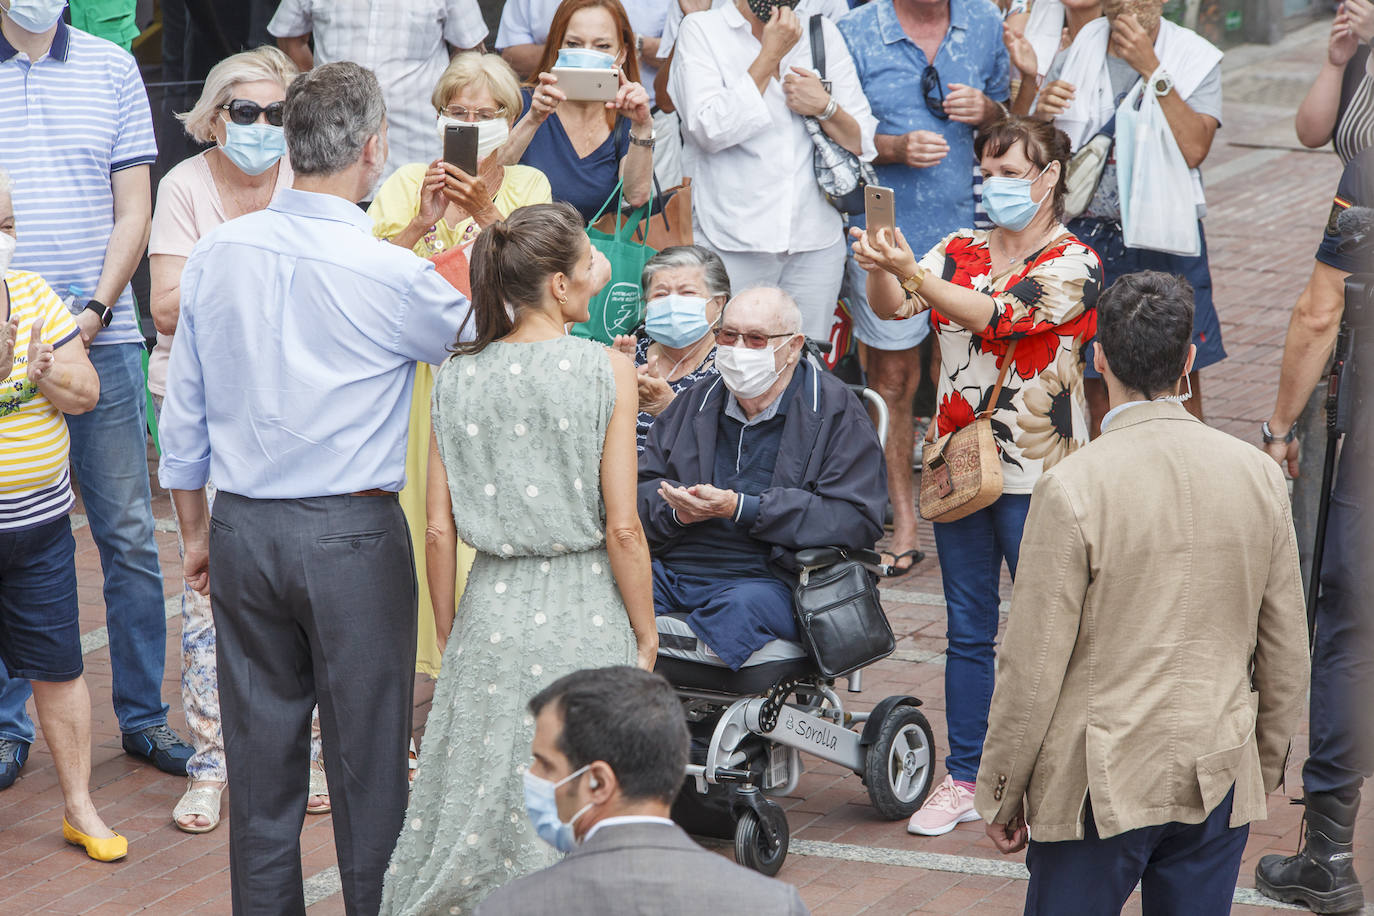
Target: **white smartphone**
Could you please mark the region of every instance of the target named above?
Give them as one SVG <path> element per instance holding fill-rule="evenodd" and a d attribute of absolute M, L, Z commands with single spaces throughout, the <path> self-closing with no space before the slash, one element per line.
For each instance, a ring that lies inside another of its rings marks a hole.
<path fill-rule="evenodd" d="M 619 71 L 615 69 L 555 68 L 550 72 L 558 79 L 554 87 L 563 92 L 568 100 L 609 102 L 615 99 L 619 89 Z"/>
<path fill-rule="evenodd" d="M 893 189 L 871 184 L 865 187 L 865 212 L 867 232 L 871 235 L 876 234 L 881 229 L 887 228 L 895 244 L 895 210 Z"/>

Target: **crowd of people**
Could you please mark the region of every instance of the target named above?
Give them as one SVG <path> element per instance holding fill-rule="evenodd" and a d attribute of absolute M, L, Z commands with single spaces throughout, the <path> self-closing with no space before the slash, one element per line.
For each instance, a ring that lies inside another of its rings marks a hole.
<path fill-rule="evenodd" d="M 661 614 L 677 614 L 725 667 L 738 670 L 773 640 L 797 642 L 798 553 L 810 547 L 873 548 L 891 523 L 880 575 L 898 579 L 923 561 L 916 500 L 917 386 L 930 376 L 937 395 L 923 443 L 938 450 L 981 423 L 1002 489 L 981 509 L 932 518 L 947 615 L 943 775 L 905 829 L 934 837 L 979 819 L 1003 853 L 1030 846 L 1027 913 L 1118 913 L 1138 880 L 1154 912 L 1227 913 L 1250 825 L 1278 789 L 1309 686 L 1309 632 L 1290 503 L 1280 464 L 1297 474 L 1296 423 L 1348 315 L 1345 280 L 1369 267 L 1338 216 L 1374 203 L 1374 5 L 1346 0 L 1333 21 L 1328 58 L 1296 117 L 1302 143 L 1333 144 L 1347 166 L 1308 287 L 1293 312 L 1276 406 L 1252 447 L 1203 425 L 1201 371 L 1225 358 L 1208 265 L 1201 172 L 1221 119 L 1221 50 L 1161 16 L 1162 0 L 866 0 L 509 0 L 491 51 L 475 0 L 281 3 L 267 27 L 276 42 L 219 61 L 181 122 L 200 151 L 150 182 L 158 152 L 143 80 L 128 51 L 82 30 L 63 0 L 0 0 L 0 255 L 6 298 L 0 371 L 0 790 L 16 783 L 36 734 L 24 710 L 30 689 L 64 796 L 63 837 L 103 862 L 129 853 L 89 795 L 91 702 L 84 680 L 70 514 L 78 491 L 101 559 L 116 715 L 126 751 L 187 782 L 171 821 L 193 835 L 217 829 L 227 788 L 234 912 L 304 912 L 299 837 L 304 816 L 332 811 L 344 904 L 355 914 L 614 912 L 621 897 L 654 893 L 663 913 L 727 907 L 805 913 L 796 891 L 699 852 L 668 816 L 689 755 L 681 703 L 654 670 Z M 1374 768 L 1374 740 L 1358 724 L 1374 694 L 1367 507 L 1370 432 L 1359 407 L 1340 460 L 1315 616 L 1303 848 L 1258 864 L 1260 890 L 1326 913 L 1362 905 L 1350 852 L 1361 787 Z M 146 459 L 151 418 L 182 557 L 180 691 L 188 741 L 173 732 L 161 694 L 166 627 Z M 690 179 L 691 225 L 626 271 L 588 230 L 599 218 L 665 210 L 664 193 Z M 821 161 L 849 163 L 895 201 L 892 226 L 871 224 L 818 181 Z M 815 351 L 851 324 L 866 379 L 886 406 L 886 434 Z M 1115 146 L 1148 95 L 1162 120 L 1180 185 Z M 638 288 L 635 333 L 580 337 L 611 278 Z M 1184 199 L 1167 230 L 1194 238 L 1194 251 L 1159 250 L 1136 235 L 1141 197 Z M 411 732 L 416 670 L 438 678 L 418 752 Z M 447 156 L 445 138 L 471 128 L 477 143 L 469 168 Z M 614 73 L 609 93 L 585 99 L 576 70 Z M 1008 625 L 1000 625 L 1002 566 L 1018 581 Z M 146 254 L 152 292 L 136 303 L 130 279 Z M 145 373 L 140 308 L 157 329 Z"/>

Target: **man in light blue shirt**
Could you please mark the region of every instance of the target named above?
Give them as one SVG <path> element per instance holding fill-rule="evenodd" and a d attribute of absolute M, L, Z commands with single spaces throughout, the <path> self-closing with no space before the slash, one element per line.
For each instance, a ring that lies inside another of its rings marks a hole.
<path fill-rule="evenodd" d="M 409 251 L 374 239 L 367 217 L 355 205 L 376 182 L 387 156 L 384 101 L 373 73 L 342 61 L 319 67 L 298 78 L 286 93 L 285 134 L 296 180 L 266 209 L 223 224 L 199 241 L 182 272 L 180 323 L 171 354 L 162 421 L 161 483 L 170 489 L 183 526 L 186 581 L 207 596 L 213 577 L 220 699 L 230 792 L 231 872 L 234 912 L 304 912 L 299 836 L 305 810 L 311 710 L 318 700 L 344 896 L 349 913 L 377 913 L 385 865 L 404 818 L 416 639 L 416 589 L 411 542 L 395 492 L 401 489 L 415 361 L 442 362 L 470 311 L 467 299 Z M 219 489 L 210 519 L 202 488 L 212 475 Z"/>

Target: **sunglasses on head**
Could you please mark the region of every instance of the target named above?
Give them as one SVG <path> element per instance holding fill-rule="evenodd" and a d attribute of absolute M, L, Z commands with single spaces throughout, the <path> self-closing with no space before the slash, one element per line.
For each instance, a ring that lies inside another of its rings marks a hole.
<path fill-rule="evenodd" d="M 925 105 L 927 109 L 932 115 L 941 120 L 948 120 L 949 116 L 944 109 L 944 88 L 938 72 L 933 64 L 927 66 L 923 72 L 921 79 L 921 87 Z"/>
<path fill-rule="evenodd" d="M 230 120 L 235 124 L 244 125 L 250 125 L 256 122 L 260 116 L 265 114 L 267 123 L 273 126 L 282 127 L 284 117 L 284 102 L 278 101 L 262 107 L 258 103 L 245 99 L 235 99 L 220 107 L 228 112 Z"/>

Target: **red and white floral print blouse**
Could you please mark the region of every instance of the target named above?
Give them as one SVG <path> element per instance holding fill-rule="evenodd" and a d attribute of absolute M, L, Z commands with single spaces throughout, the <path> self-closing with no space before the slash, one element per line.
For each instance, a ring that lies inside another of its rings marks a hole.
<path fill-rule="evenodd" d="M 1004 493 L 1029 494 L 1041 473 L 1088 442 L 1088 424 L 1083 386 L 1084 343 L 1096 334 L 1096 301 L 1101 290 L 1103 274 L 1098 254 L 1070 235 L 1063 235 L 998 277 L 990 276 L 989 231 L 961 229 L 945 238 L 920 260 L 921 266 L 948 281 L 992 296 L 997 308 L 987 328 L 974 333 L 931 310 L 931 322 L 937 334 L 941 360 L 937 416 L 939 436 L 969 425 L 986 408 L 1011 341 L 1020 340 L 992 417 L 993 432 L 1003 460 Z"/>

